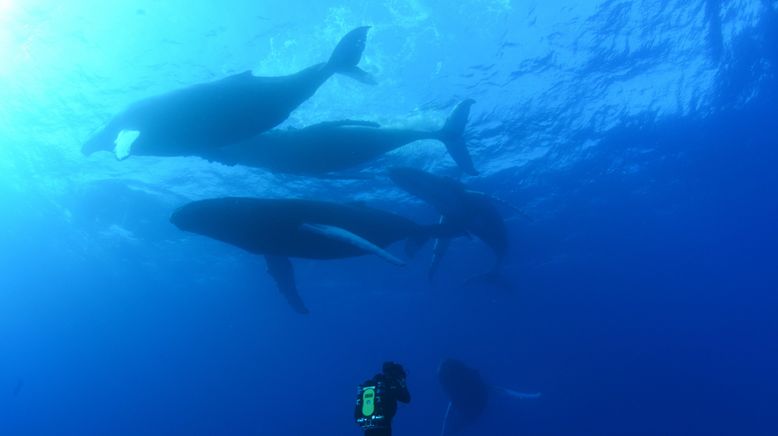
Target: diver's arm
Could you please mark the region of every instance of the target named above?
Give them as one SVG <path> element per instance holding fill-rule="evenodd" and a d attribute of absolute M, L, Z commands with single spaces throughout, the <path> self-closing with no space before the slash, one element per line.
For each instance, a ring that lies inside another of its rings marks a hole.
<path fill-rule="evenodd" d="M 411 401 L 410 393 L 407 387 L 405 379 L 401 379 L 403 380 L 398 380 L 395 386 L 395 394 L 398 401 L 406 404 Z"/>

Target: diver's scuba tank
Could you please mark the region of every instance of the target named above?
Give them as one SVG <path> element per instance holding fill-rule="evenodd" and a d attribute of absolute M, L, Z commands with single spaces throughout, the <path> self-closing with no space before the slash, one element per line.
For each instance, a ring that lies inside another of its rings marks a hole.
<path fill-rule="evenodd" d="M 384 411 L 383 397 L 385 390 L 384 383 L 380 381 L 375 381 L 371 380 L 360 385 L 357 391 L 355 414 L 356 424 L 364 430 L 386 428 L 388 425 Z"/>

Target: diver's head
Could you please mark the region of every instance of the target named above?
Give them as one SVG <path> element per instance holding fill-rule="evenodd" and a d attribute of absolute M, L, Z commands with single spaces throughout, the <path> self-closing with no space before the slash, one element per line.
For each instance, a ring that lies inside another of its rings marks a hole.
<path fill-rule="evenodd" d="M 400 364 L 390 361 L 388 361 L 383 364 L 382 371 L 384 375 L 388 377 L 393 379 L 402 380 L 406 378 L 406 374 L 404 368 Z"/>

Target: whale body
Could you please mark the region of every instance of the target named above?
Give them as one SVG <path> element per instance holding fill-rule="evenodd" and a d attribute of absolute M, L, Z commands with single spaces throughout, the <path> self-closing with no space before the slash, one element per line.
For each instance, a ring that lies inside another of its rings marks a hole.
<path fill-rule="evenodd" d="M 369 75 L 357 67 L 364 49 L 368 27 L 361 27 L 353 30 L 343 37 L 327 62 L 312 66 L 292 75 L 276 77 L 255 77 L 248 71 L 212 82 L 199 84 L 136 102 L 112 119 L 83 145 L 82 152 L 87 155 L 100 151 L 115 151 L 117 158 L 123 159 L 131 155 L 178 156 L 199 155 L 209 150 L 248 139 L 272 128 L 284 121 L 294 109 L 313 95 L 328 78 L 337 73 L 344 74 L 366 83 L 374 83 Z M 120 136 L 132 138 L 123 145 Z"/>
<path fill-rule="evenodd" d="M 495 262 L 491 271 L 483 275 L 483 278 L 494 279 L 508 251 L 509 241 L 506 224 L 495 204 L 495 200 L 484 193 L 470 190 L 462 183 L 454 179 L 435 175 L 418 169 L 402 167 L 394 167 L 387 171 L 390 178 L 396 185 L 410 194 L 433 206 L 441 215 L 441 222 L 462 229 L 475 236 L 486 244 L 494 254 Z M 429 272 L 431 278 L 435 273 L 449 245 L 450 239 L 438 239 L 435 244 L 432 263 Z"/>
<path fill-rule="evenodd" d="M 212 238 L 265 257 L 269 272 L 292 307 L 299 313 L 308 313 L 297 291 L 290 258 L 325 259 L 336 259 L 373 254 L 397 266 L 405 263 L 384 249 L 390 245 L 401 240 L 409 240 L 408 251 L 413 252 L 430 238 L 448 235 L 448 227 L 437 225 L 423 226 L 396 214 L 356 204 L 344 204 L 322 201 L 295 199 L 268 199 L 232 197 L 194 201 L 176 210 L 171 217 L 171 222 L 180 229 Z"/>
<path fill-rule="evenodd" d="M 320 176 L 349 169 L 370 161 L 386 153 L 418 140 L 438 140 L 445 145 L 450 155 L 464 173 L 473 175 L 477 174 L 463 136 L 469 113 L 474 100 L 465 100 L 456 106 L 442 128 L 436 131 L 423 131 L 407 129 L 383 128 L 372 122 L 348 120 L 320 123 L 306 128 L 271 131 L 232 145 L 214 150 L 204 157 L 228 165 L 240 165 L 263 168 L 275 172 Z"/>

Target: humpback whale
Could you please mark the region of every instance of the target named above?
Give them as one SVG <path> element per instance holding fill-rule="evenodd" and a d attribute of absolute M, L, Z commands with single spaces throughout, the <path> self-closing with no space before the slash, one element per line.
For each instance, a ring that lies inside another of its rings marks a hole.
<path fill-rule="evenodd" d="M 354 167 L 374 159 L 383 154 L 415 141 L 428 139 L 442 141 L 451 156 L 464 173 L 477 175 L 467 148 L 463 135 L 473 100 L 465 100 L 457 105 L 442 128 L 437 131 L 422 131 L 403 129 L 381 128 L 378 124 L 365 121 L 346 120 L 322 123 L 303 128 L 271 131 L 232 145 L 210 151 L 205 158 L 228 165 L 241 165 L 264 168 L 276 172 L 320 176 Z"/>
<path fill-rule="evenodd" d="M 265 257 L 268 272 L 274 279 L 280 291 L 295 311 L 303 314 L 308 312 L 297 290 L 290 258 L 325 259 L 335 259 L 374 254 L 395 265 L 402 265 L 405 263 L 384 249 L 399 240 L 408 240 L 407 250 L 410 255 L 430 238 L 452 236 L 448 227 L 435 224 L 428 226 L 419 225 L 399 215 L 357 204 L 343 204 L 321 201 L 294 199 L 268 199 L 228 197 L 197 201 L 184 205 L 172 214 L 171 222 L 182 230 L 209 237 Z"/>
<path fill-rule="evenodd" d="M 509 246 L 507 230 L 504 220 L 494 204 L 496 200 L 486 194 L 470 190 L 462 183 L 450 178 L 438 176 L 414 168 L 396 167 L 388 170 L 389 177 L 400 188 L 433 206 L 441 215 L 441 222 L 472 234 L 485 243 L 495 255 L 495 263 L 491 271 L 479 277 L 490 279 L 495 279 L 500 268 Z M 434 275 L 450 243 L 450 239 L 437 239 L 435 243 L 432 262 L 429 272 L 430 279 Z"/>
<path fill-rule="evenodd" d="M 284 121 L 294 109 L 311 97 L 328 78 L 337 73 L 343 74 L 365 83 L 375 83 L 369 74 L 357 67 L 363 53 L 368 27 L 359 27 L 344 36 L 334 50 L 328 62 L 317 64 L 291 75 L 276 77 L 255 77 L 248 71 L 212 82 L 199 84 L 136 102 L 112 119 L 83 145 L 82 152 L 87 155 L 101 150 L 114 151 L 119 159 L 134 155 L 174 156 L 181 155 L 197 155 L 209 150 L 248 139 L 272 128 Z"/>
<path fill-rule="evenodd" d="M 529 399 L 536 399 L 540 397 L 540 393 L 523 393 L 487 384 L 482 378 L 478 371 L 455 359 L 446 359 L 440 366 L 438 372 L 438 380 L 449 401 L 440 436 L 446 436 L 460 433 L 474 424 L 483 415 L 490 403 L 506 398 Z"/>

